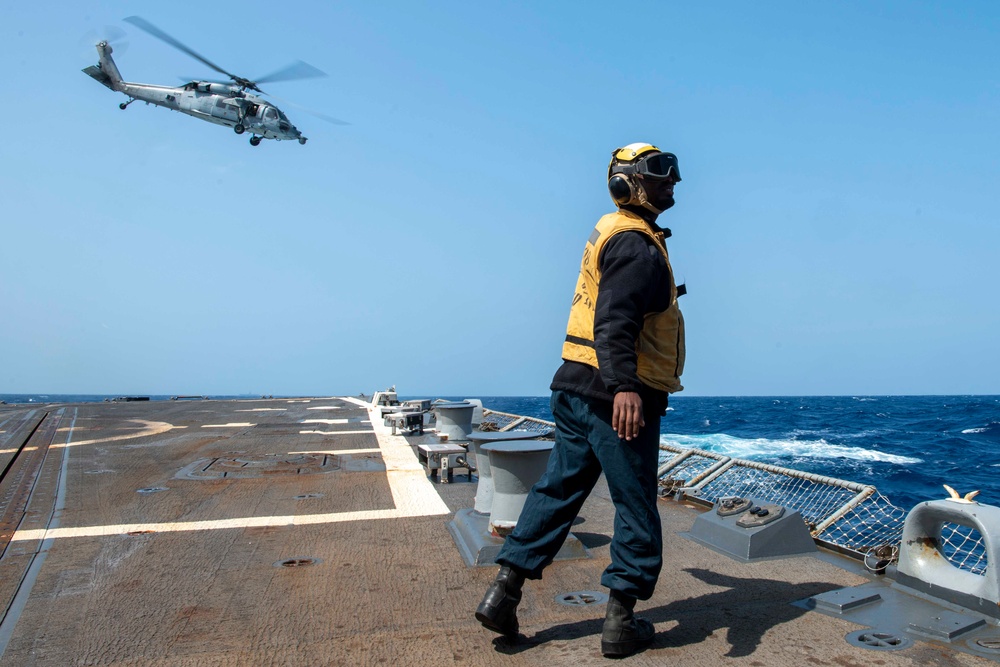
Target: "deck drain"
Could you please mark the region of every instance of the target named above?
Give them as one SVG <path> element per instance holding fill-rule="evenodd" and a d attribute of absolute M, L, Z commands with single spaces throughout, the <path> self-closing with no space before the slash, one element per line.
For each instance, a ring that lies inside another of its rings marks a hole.
<path fill-rule="evenodd" d="M 277 567 L 293 568 L 309 566 L 321 563 L 322 559 L 307 557 L 294 557 L 275 562 L 273 565 Z"/>
<path fill-rule="evenodd" d="M 325 494 L 321 493 L 308 493 L 299 495 L 292 497 L 296 500 L 301 500 L 321 498 L 325 497 Z"/>
<path fill-rule="evenodd" d="M 974 650 L 980 652 L 985 653 L 990 655 L 1000 653 L 1000 638 L 994 637 L 984 637 L 977 639 L 971 639 L 967 641 L 967 645 Z"/>
<path fill-rule="evenodd" d="M 867 629 L 850 633 L 844 637 L 847 642 L 855 646 L 868 649 L 882 651 L 892 651 L 905 649 L 912 645 L 912 640 L 908 638 L 900 636 L 892 632 L 880 631 L 872 629 Z"/>
<path fill-rule="evenodd" d="M 598 591 L 579 591 L 557 595 L 555 599 L 558 603 L 569 606 L 593 606 L 591 605 L 606 603 L 608 599 L 608 595 Z"/>
<path fill-rule="evenodd" d="M 142 488 L 137 490 L 137 493 L 144 494 L 148 494 L 160 492 L 170 490 L 165 487 L 148 487 Z"/>

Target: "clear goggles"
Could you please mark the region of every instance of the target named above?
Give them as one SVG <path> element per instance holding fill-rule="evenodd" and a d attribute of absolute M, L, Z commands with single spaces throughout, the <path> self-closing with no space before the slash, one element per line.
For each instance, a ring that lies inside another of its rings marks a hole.
<path fill-rule="evenodd" d="M 677 157 L 673 153 L 659 152 L 642 158 L 631 164 L 622 164 L 615 170 L 619 173 L 628 174 L 635 174 L 654 179 L 664 179 L 671 177 L 677 182 L 681 181 Z"/>

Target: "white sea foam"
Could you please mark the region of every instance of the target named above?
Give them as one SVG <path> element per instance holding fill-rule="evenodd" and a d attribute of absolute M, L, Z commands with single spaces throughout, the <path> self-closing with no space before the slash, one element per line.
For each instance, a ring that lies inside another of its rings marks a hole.
<path fill-rule="evenodd" d="M 970 434 L 985 433 L 988 429 L 984 427 L 980 428 L 974 428 L 966 429 L 961 431 L 962 434 Z"/>
<path fill-rule="evenodd" d="M 757 460 L 770 460 L 783 457 L 796 457 L 826 459 L 840 458 L 861 461 L 901 464 L 921 464 L 922 459 L 892 454 L 876 450 L 832 444 L 823 439 L 813 440 L 769 439 L 765 438 L 743 439 L 724 434 L 690 435 L 667 434 L 661 436 L 661 442 L 683 448 L 697 448 L 737 458 Z"/>

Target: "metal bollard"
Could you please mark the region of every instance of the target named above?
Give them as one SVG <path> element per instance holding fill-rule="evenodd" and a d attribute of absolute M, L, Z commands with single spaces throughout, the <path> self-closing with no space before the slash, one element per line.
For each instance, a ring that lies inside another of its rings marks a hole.
<path fill-rule="evenodd" d="M 483 434 L 472 433 L 470 449 L 473 456 L 478 477 L 474 508 L 476 512 L 483 514 L 489 514 L 492 507 L 494 492 L 494 486 L 488 453 L 481 449 L 485 441 L 475 436 Z"/>
<path fill-rule="evenodd" d="M 474 510 L 483 514 L 490 514 L 492 507 L 494 495 L 494 485 L 488 452 L 482 449 L 483 445 L 504 441 L 523 440 L 532 439 L 549 435 L 551 430 L 540 431 L 515 430 L 506 432 L 496 431 L 483 432 L 474 430 L 469 437 L 471 441 L 470 449 L 475 457 L 474 465 L 477 467 L 478 479 Z"/>
<path fill-rule="evenodd" d="M 434 404 L 433 408 L 436 416 L 438 434 L 447 435 L 448 441 L 467 441 L 472 431 L 472 420 L 474 405 L 465 401 L 448 403 L 442 402 Z"/>
<path fill-rule="evenodd" d="M 493 501 L 490 513 L 490 532 L 504 537 L 511 532 L 516 524 L 529 491 L 545 472 L 550 452 L 554 444 L 552 441 L 524 440 L 520 441 L 500 441 L 482 445 L 481 449 L 488 453 L 494 487 Z"/>

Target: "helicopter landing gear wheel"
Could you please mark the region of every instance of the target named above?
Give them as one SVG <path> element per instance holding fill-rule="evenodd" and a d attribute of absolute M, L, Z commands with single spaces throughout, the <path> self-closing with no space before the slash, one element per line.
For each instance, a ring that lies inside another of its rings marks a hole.
<path fill-rule="evenodd" d="M 239 134 L 243 134 L 245 131 L 245 127 L 241 124 L 237 123 L 234 127 L 234 132 L 239 135 Z"/>
<path fill-rule="evenodd" d="M 305 145 L 307 140 L 306 138 L 302 137 L 301 136 L 298 140 L 298 141 L 301 145 Z"/>
<path fill-rule="evenodd" d="M 119 107 L 121 110 L 125 110 L 127 108 L 128 104 L 126 103 L 121 103 L 120 102 Z"/>
<path fill-rule="evenodd" d="M 249 143 L 253 146 L 258 146 L 261 142 L 262 137 L 256 136 L 252 136 L 249 141 Z"/>

